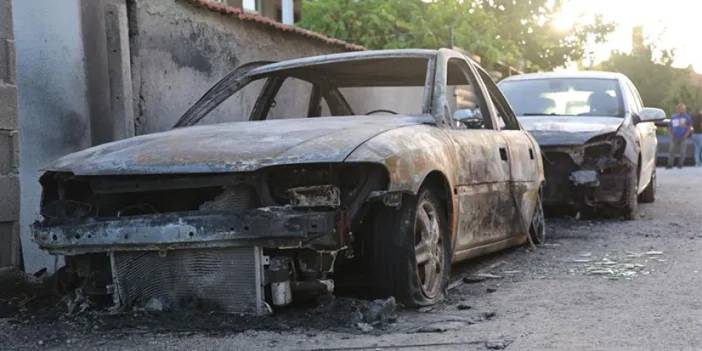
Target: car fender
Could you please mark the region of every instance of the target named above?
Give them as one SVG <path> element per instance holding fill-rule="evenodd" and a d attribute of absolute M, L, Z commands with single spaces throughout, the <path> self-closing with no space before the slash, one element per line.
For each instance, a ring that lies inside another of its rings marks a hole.
<path fill-rule="evenodd" d="M 432 125 L 422 124 L 424 125 L 411 126 L 394 129 L 378 135 L 359 146 L 346 158 L 345 162 L 368 162 L 382 164 L 387 170 L 389 177 L 388 192 L 399 192 L 416 195 L 428 176 L 433 172 L 438 172 L 443 175 L 449 187 L 448 196 L 449 196 L 451 233 L 452 239 L 455 238 L 456 229 L 457 207 L 455 192 L 457 166 L 458 162 L 455 158 L 454 146 L 446 132 L 441 128 Z"/>

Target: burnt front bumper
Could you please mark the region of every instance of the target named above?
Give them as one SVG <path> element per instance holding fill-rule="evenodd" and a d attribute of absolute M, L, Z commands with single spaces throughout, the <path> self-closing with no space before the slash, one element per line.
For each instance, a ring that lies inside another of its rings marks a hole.
<path fill-rule="evenodd" d="M 583 205 L 595 207 L 605 204 L 616 207 L 623 205 L 623 196 L 626 186 L 627 177 L 630 173 L 632 165 L 623 160 L 608 160 L 596 165 L 591 165 L 583 160 L 582 152 L 575 148 L 571 149 L 560 148 L 560 149 L 545 150 L 544 165 L 546 182 L 543 194 L 543 202 L 545 206 L 552 207 L 568 206 L 577 207 Z"/>
<path fill-rule="evenodd" d="M 267 207 L 234 212 L 215 211 L 211 212 L 198 211 L 83 220 L 55 225 L 36 223 L 33 227 L 33 240 L 43 249 L 53 254 L 71 255 L 101 252 L 128 251 L 155 251 L 180 249 L 244 247 L 258 246 L 263 248 L 294 247 L 337 247 L 343 245 L 343 239 L 337 229 L 337 221 L 343 217 L 341 210 L 301 210 L 288 207 Z"/>

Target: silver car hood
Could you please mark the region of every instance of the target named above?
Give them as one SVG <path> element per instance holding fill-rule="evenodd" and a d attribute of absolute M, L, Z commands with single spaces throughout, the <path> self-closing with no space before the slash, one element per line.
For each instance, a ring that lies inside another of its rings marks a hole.
<path fill-rule="evenodd" d="M 614 117 L 603 117 L 581 116 L 574 117 L 544 116 L 528 116 L 519 118 L 521 125 L 530 132 L 541 146 L 551 146 L 582 145 L 592 138 L 601 135 L 616 132 L 624 121 L 624 118 Z"/>
<path fill-rule="evenodd" d="M 166 174 L 183 173 L 217 173 L 253 171 L 266 166 L 301 163 L 341 162 L 357 147 L 375 136 L 388 130 L 401 127 L 433 122 L 432 117 L 386 116 L 353 116 L 349 117 L 336 117 L 251 121 L 179 128 L 164 132 L 139 136 L 94 147 L 62 157 L 44 169 L 49 171 L 68 172 L 78 175 Z"/>

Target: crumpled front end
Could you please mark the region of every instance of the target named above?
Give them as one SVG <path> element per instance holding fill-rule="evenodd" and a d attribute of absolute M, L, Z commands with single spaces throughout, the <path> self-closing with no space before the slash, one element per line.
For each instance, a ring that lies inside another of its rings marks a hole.
<path fill-rule="evenodd" d="M 620 208 L 626 205 L 625 193 L 628 177 L 635 166 L 634 147 L 623 136 L 616 133 L 611 133 L 592 138 L 583 145 L 561 146 L 542 146 L 546 184 L 544 190 L 544 205 L 553 208 L 573 208 L 579 211 L 589 210 L 607 206 L 611 207 Z"/>
<path fill-rule="evenodd" d="M 66 255 L 66 272 L 74 286 L 92 295 L 110 295 L 118 306 L 145 305 L 167 309 L 195 303 L 202 307 L 232 312 L 265 313 L 270 307 L 291 304 L 293 297 L 329 293 L 334 287 L 334 266 L 338 255 L 353 256 L 353 232 L 361 223 L 362 214 L 369 199 L 387 188 L 388 176 L 383 166 L 371 164 L 330 164 L 326 163 L 268 167 L 252 172 L 216 174 L 190 174 L 119 176 L 79 176 L 63 172 L 47 172 L 41 179 L 43 190 L 41 212 L 44 219 L 34 225 L 34 239 L 42 249 L 54 254 Z"/>

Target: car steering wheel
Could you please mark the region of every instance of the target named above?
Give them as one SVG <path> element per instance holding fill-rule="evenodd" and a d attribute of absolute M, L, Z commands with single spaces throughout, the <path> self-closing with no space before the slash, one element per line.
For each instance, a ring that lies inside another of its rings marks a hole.
<path fill-rule="evenodd" d="M 377 110 L 373 110 L 366 113 L 366 115 L 370 115 L 378 113 L 387 113 L 395 115 L 398 115 L 398 113 L 394 111 L 387 109 L 375 109 Z"/>

